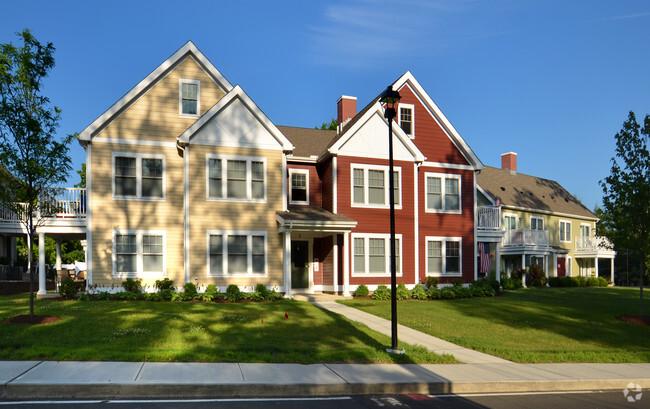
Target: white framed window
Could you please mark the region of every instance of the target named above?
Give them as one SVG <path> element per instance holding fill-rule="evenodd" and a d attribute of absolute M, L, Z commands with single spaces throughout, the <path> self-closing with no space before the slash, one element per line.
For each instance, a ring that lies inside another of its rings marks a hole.
<path fill-rule="evenodd" d="M 166 243 L 166 231 L 130 230 L 113 230 L 113 258 L 112 262 L 113 268 L 112 275 L 116 278 L 159 278 L 166 276 L 166 259 L 165 255 Z"/>
<path fill-rule="evenodd" d="M 462 276 L 462 238 L 458 237 L 426 237 L 426 272 L 427 276 Z"/>
<path fill-rule="evenodd" d="M 391 272 L 390 259 L 390 234 L 360 234 L 354 233 L 351 235 L 353 256 L 353 276 L 390 276 Z M 397 234 L 395 240 L 396 255 L 395 253 L 396 273 L 398 276 L 402 276 L 401 257 L 402 252 L 401 239 L 401 235 Z"/>
<path fill-rule="evenodd" d="M 352 207 L 364 207 L 389 208 L 389 193 L 388 166 L 371 165 L 351 164 L 351 174 L 352 184 L 351 199 Z M 394 167 L 393 173 L 394 191 L 394 201 L 396 210 L 401 208 L 401 167 Z"/>
<path fill-rule="evenodd" d="M 580 236 L 583 237 L 589 237 L 590 235 L 591 224 L 586 224 L 582 223 L 580 226 Z"/>
<path fill-rule="evenodd" d="M 200 80 L 184 79 L 180 78 L 179 81 L 179 115 L 182 117 L 196 118 L 200 116 Z"/>
<path fill-rule="evenodd" d="M 290 204 L 309 204 L 309 170 L 303 169 L 289 169 L 290 188 L 289 195 Z"/>
<path fill-rule="evenodd" d="M 403 131 L 411 138 L 415 138 L 414 129 L 414 106 L 411 104 L 399 103 L 399 124 Z"/>
<path fill-rule="evenodd" d="M 544 230 L 544 218 L 540 216 L 530 216 L 530 228 L 533 230 Z"/>
<path fill-rule="evenodd" d="M 560 220 L 559 223 L 559 238 L 560 242 L 571 242 L 571 229 L 571 221 L 564 220 Z"/>
<path fill-rule="evenodd" d="M 165 155 L 159 154 L 147 154 L 128 152 L 112 152 L 112 195 L 114 199 L 145 200 L 165 200 Z"/>
<path fill-rule="evenodd" d="M 211 277 L 252 276 L 267 276 L 267 231 L 241 231 L 207 230 L 207 275 Z"/>
<path fill-rule="evenodd" d="M 503 218 L 504 216 L 504 230 L 515 230 L 517 229 L 517 225 L 518 217 L 516 214 L 508 213 L 504 213 Z"/>
<path fill-rule="evenodd" d="M 444 174 L 426 172 L 425 175 L 426 212 L 441 213 L 462 213 L 461 202 L 461 179 L 460 175 Z"/>
<path fill-rule="evenodd" d="M 565 265 L 566 276 L 569 276 L 569 278 L 572 274 L 572 258 L 571 256 L 567 256 L 566 259 L 566 267 Z"/>
<path fill-rule="evenodd" d="M 228 155 L 207 154 L 206 159 L 206 200 L 226 201 L 265 202 L 267 190 L 266 183 L 266 158 Z"/>

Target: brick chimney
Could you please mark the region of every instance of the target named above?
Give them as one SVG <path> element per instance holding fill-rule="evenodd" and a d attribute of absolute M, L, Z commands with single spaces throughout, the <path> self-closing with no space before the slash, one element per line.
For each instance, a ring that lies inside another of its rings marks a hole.
<path fill-rule="evenodd" d="M 513 173 L 517 173 L 517 153 L 513 152 L 509 152 L 501 154 L 502 169 L 504 170 L 508 170 Z"/>
<path fill-rule="evenodd" d="M 348 120 L 355 116 L 357 113 L 357 98 L 355 97 L 342 95 L 337 102 L 337 119 L 339 126 L 340 126 Z"/>

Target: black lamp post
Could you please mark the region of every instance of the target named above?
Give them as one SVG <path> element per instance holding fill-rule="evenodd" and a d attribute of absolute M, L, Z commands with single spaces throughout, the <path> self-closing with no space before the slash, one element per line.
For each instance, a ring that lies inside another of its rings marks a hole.
<path fill-rule="evenodd" d="M 393 140 L 392 123 L 396 115 L 395 104 L 399 101 L 401 97 L 398 91 L 393 90 L 391 85 L 380 95 L 380 102 L 386 104 L 384 116 L 388 121 L 389 129 L 389 195 L 390 217 L 390 257 L 391 279 L 391 335 L 392 343 L 391 348 L 386 350 L 390 353 L 401 353 L 398 351 L 397 320 L 396 285 L 395 230 L 394 179 L 393 160 Z"/>

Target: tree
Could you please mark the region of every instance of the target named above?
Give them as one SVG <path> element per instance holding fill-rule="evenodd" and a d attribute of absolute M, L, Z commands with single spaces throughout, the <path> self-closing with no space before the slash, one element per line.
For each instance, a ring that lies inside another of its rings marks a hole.
<path fill-rule="evenodd" d="M 80 177 L 80 182 L 74 185 L 74 187 L 79 188 L 86 188 L 86 163 L 82 163 L 81 165 L 81 169 L 76 171 Z"/>
<path fill-rule="evenodd" d="M 620 132 L 616 134 L 616 156 L 611 159 L 612 163 L 610 175 L 600 182 L 604 192 L 603 205 L 602 231 L 612 241 L 616 248 L 627 249 L 639 256 L 640 315 L 643 316 L 643 293 L 644 277 L 648 264 L 648 258 L 650 251 L 650 158 L 648 147 L 648 139 L 650 135 L 650 115 L 646 115 L 643 128 L 637 123 L 634 113 L 630 112 Z"/>
<path fill-rule="evenodd" d="M 338 124 L 337 120 L 336 118 L 332 118 L 332 120 L 328 123 L 326 122 L 322 123 L 321 128 L 315 127 L 315 129 L 326 130 L 337 130 Z"/>
<path fill-rule="evenodd" d="M 55 64 L 53 56 L 55 49 L 51 42 L 42 46 L 27 28 L 21 33 L 17 33 L 23 44 L 17 47 L 12 44 L 0 44 L 0 115 L 0 162 L 7 171 L 2 173 L 2 189 L 0 189 L 0 199 L 5 207 L 15 212 L 26 228 L 29 253 L 29 264 L 33 270 L 33 246 L 36 229 L 43 219 L 56 210 L 45 201 L 48 188 L 66 181 L 68 173 L 71 169 L 68 151 L 69 136 L 60 141 L 55 136 L 61 111 L 50 104 L 49 98 L 42 94 L 43 81 Z M 30 272 L 30 318 L 34 316 L 34 270 Z"/>

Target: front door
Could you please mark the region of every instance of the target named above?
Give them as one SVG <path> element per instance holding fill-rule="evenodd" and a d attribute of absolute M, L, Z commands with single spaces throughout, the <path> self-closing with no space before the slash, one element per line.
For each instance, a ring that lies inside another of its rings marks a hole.
<path fill-rule="evenodd" d="M 291 241 L 291 280 L 292 284 L 291 287 L 295 289 L 305 289 L 309 288 L 309 266 L 308 262 L 309 258 L 308 249 L 308 241 Z"/>
<path fill-rule="evenodd" d="M 566 275 L 566 258 L 564 257 L 558 257 L 557 260 L 557 276 L 560 277 L 565 277 Z"/>

